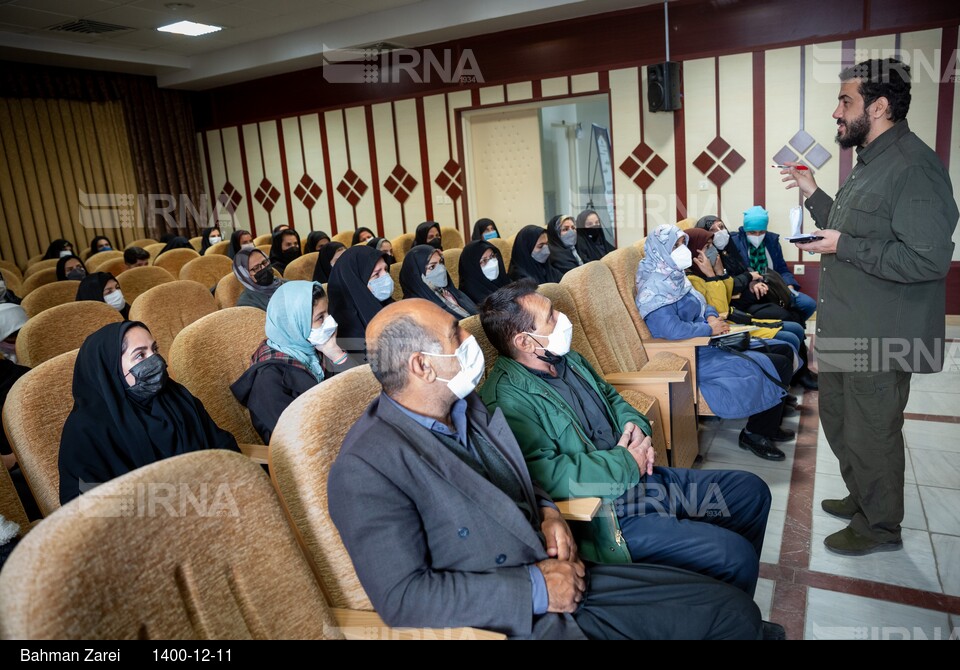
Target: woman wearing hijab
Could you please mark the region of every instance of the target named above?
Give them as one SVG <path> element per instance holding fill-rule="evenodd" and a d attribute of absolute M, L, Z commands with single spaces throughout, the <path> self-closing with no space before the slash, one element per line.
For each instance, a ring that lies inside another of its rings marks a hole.
<path fill-rule="evenodd" d="M 189 249 L 194 250 L 193 246 L 187 238 L 180 236 L 174 236 L 159 253 L 158 256 L 171 250 L 176 249 Z"/>
<path fill-rule="evenodd" d="M 74 406 L 64 425 L 59 451 L 60 495 L 61 504 L 65 504 L 93 486 L 109 481 L 140 467 L 180 454 L 206 449 L 218 448 L 238 451 L 236 439 L 214 423 L 200 402 L 184 387 L 168 378 L 165 363 L 148 328 L 141 322 L 125 322 L 106 325 L 88 337 L 80 348 L 74 369 L 73 384 Z"/>
<path fill-rule="evenodd" d="M 431 221 L 425 221 L 417 226 L 415 233 L 414 246 L 423 245 L 430 245 L 439 250 L 443 251 L 440 226 L 437 222 Z"/>
<path fill-rule="evenodd" d="M 337 242 L 330 242 L 323 247 L 319 252 L 313 275 L 313 281 L 323 283 L 328 283 L 333 268 L 338 260 L 348 248 L 344 244 Z"/>
<path fill-rule="evenodd" d="M 600 218 L 595 210 L 588 209 L 581 212 L 576 218 L 577 240 L 576 248 L 584 263 L 601 259 L 610 252 L 615 251 L 616 247 L 607 241 Z"/>
<path fill-rule="evenodd" d="M 0 355 L 16 363 L 16 341 L 19 331 L 28 320 L 26 313 L 20 305 L 7 302 L 0 305 Z"/>
<path fill-rule="evenodd" d="M 210 228 L 207 228 L 202 231 L 202 237 L 201 248 L 199 251 L 200 255 L 204 255 L 210 247 L 222 241 L 222 234 L 218 227 L 214 227 Z"/>
<path fill-rule="evenodd" d="M 95 236 L 91 242 L 91 250 L 88 258 L 91 257 L 97 253 L 104 251 L 109 251 L 113 249 L 111 241 L 106 236 Z"/>
<path fill-rule="evenodd" d="M 568 271 L 583 264 L 587 261 L 581 257 L 577 249 L 578 237 L 576 223 L 572 216 L 564 215 L 559 215 L 552 218 L 547 224 L 547 235 L 550 251 L 549 264 L 562 276 Z"/>
<path fill-rule="evenodd" d="M 368 228 L 364 227 L 360 227 L 355 232 L 352 238 L 351 246 L 356 246 L 362 244 L 366 244 L 371 239 L 376 237 L 375 233 Z"/>
<path fill-rule="evenodd" d="M 270 261 L 274 269 L 282 274 L 289 263 L 302 255 L 302 249 L 299 235 L 293 228 L 287 228 L 273 235 L 270 253 Z"/>
<path fill-rule="evenodd" d="M 262 252 L 255 248 L 253 249 L 242 249 L 236 253 L 233 262 L 233 271 L 235 276 L 244 288 L 238 298 L 236 305 L 254 307 L 266 311 L 269 302 L 274 293 L 283 284 L 283 280 L 279 278 L 273 273 L 270 261 Z"/>
<path fill-rule="evenodd" d="M 528 225 L 521 229 L 517 234 L 513 245 L 509 275 L 512 280 L 518 280 L 524 278 L 530 278 L 540 284 L 560 281 L 563 275 L 548 262 L 551 252 L 546 231 L 542 226 Z"/>
<path fill-rule="evenodd" d="M 110 272 L 97 272 L 86 276 L 80 283 L 75 301 L 89 300 L 103 302 L 119 311 L 124 320 L 128 319 L 130 306 L 126 303 L 118 280 Z"/>
<path fill-rule="evenodd" d="M 44 256 L 43 255 L 43 260 L 55 259 L 71 255 L 73 254 L 73 246 L 68 240 L 62 239 L 56 239 L 48 247 Z"/>
<path fill-rule="evenodd" d="M 476 221 L 474 225 L 472 234 L 471 241 L 488 240 L 501 237 L 494 221 L 488 218 L 481 218 Z"/>
<path fill-rule="evenodd" d="M 369 246 L 375 249 L 383 254 L 389 268 L 396 260 L 392 252 L 392 242 L 385 238 L 379 237 L 375 237 L 370 239 L 365 243 Z"/>
<path fill-rule="evenodd" d="M 228 257 L 233 260 L 237 252 L 244 248 L 251 249 L 255 248 L 253 242 L 253 236 L 249 231 L 243 230 L 237 230 L 232 233 L 227 251 Z"/>
<path fill-rule="evenodd" d="M 481 240 L 468 243 L 461 252 L 459 263 L 459 289 L 465 294 L 478 306 L 488 295 L 512 282 L 507 275 L 499 249 L 487 241 Z"/>
<path fill-rule="evenodd" d="M 733 295 L 742 295 L 745 291 L 749 292 L 751 282 L 762 280 L 762 275 L 751 270 L 744 261 L 735 245 L 729 244 L 730 236 L 723 221 L 716 216 L 708 215 L 699 219 L 696 224 L 696 228 L 701 229 L 713 234 L 713 242 L 726 273 L 730 276 L 733 282 L 732 291 Z"/>
<path fill-rule="evenodd" d="M 3 270 L 0 268 L 0 305 L 5 304 L 9 304 L 20 305 L 22 300 L 9 289 L 3 276 Z"/>
<path fill-rule="evenodd" d="M 361 364 L 366 353 L 365 332 L 366 326 L 383 307 L 393 302 L 392 298 L 394 283 L 382 254 L 369 246 L 361 245 L 346 250 L 333 268 L 328 284 L 330 312 L 338 324 L 338 344 L 345 351 L 365 355 L 353 357 Z"/>
<path fill-rule="evenodd" d="M 84 263 L 76 256 L 71 255 L 60 258 L 56 266 L 56 281 L 73 280 L 81 281 L 87 274 L 87 270 Z"/>
<path fill-rule="evenodd" d="M 773 379 L 787 384 L 793 372 L 793 350 L 787 345 L 778 345 L 773 351 L 787 351 L 788 355 L 750 350 L 742 353 L 750 360 L 712 346 L 697 347 L 697 380 L 700 391 L 712 410 L 721 418 L 750 417 L 739 438 L 740 446 L 767 460 L 783 460 L 786 455 L 773 443 L 794 440 L 794 432 L 780 428 L 786 393 Z M 692 263 L 691 251 L 684 245 L 688 237 L 675 226 L 667 224 L 658 227 L 647 237 L 644 258 L 639 264 L 636 276 L 636 304 L 653 337 L 671 340 L 716 336 L 729 331 L 729 327 L 719 317 L 717 310 L 707 305 L 703 297 L 693 289 L 684 272 Z"/>
<path fill-rule="evenodd" d="M 304 252 L 305 254 L 314 252 L 318 252 L 325 246 L 331 242 L 330 236 L 326 233 L 322 231 L 313 231 L 308 234 L 305 245 Z"/>
<path fill-rule="evenodd" d="M 400 281 L 404 299 L 413 298 L 426 299 L 443 308 L 458 319 L 466 318 L 477 313 L 476 305 L 469 297 L 453 286 L 445 267 L 442 252 L 429 245 L 420 245 L 412 248 L 404 258 L 400 273 Z"/>
<path fill-rule="evenodd" d="M 253 354 L 250 368 L 230 387 L 233 394 L 250 412 L 252 423 L 265 444 L 268 444 L 282 411 L 300 395 L 325 380 L 324 368 L 333 372 L 347 361 L 348 355 L 336 344 L 337 322 L 328 313 L 328 297 L 319 282 L 289 281 L 279 288 L 268 306 L 265 329 L 266 338 Z"/>

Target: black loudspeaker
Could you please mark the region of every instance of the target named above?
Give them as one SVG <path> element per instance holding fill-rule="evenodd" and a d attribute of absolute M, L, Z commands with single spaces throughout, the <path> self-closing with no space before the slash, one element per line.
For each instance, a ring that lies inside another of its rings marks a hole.
<path fill-rule="evenodd" d="M 648 84 L 647 98 L 650 112 L 669 111 L 679 110 L 682 106 L 680 90 L 681 89 L 680 66 L 679 62 L 665 62 L 647 66 Z"/>

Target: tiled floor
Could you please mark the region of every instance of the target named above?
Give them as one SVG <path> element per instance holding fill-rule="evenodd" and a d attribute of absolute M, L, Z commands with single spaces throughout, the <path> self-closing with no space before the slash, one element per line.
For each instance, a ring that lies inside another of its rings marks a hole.
<path fill-rule="evenodd" d="M 745 421 L 701 421 L 700 448 L 702 469 L 744 469 L 759 475 L 771 488 L 772 504 L 761 560 L 763 574 L 775 578 L 759 580 L 755 599 L 765 619 L 794 616 L 788 630 L 809 639 L 946 639 L 960 632 L 960 419 L 960 386 L 960 325 L 947 325 L 947 337 L 959 340 L 948 344 L 945 371 L 935 375 L 914 375 L 904 428 L 906 449 L 903 533 L 904 549 L 857 558 L 836 555 L 824 548 L 823 539 L 847 524 L 821 511 L 819 501 L 847 495 L 838 464 L 819 425 L 816 392 L 803 397 L 803 433 L 816 434 L 816 459 L 808 448 L 801 459 L 794 443 L 780 445 L 788 456 L 779 463 L 761 460 L 738 446 L 738 434 Z M 804 556 L 796 562 L 796 540 L 781 564 L 781 547 L 787 522 L 807 534 L 799 539 Z M 778 596 L 793 598 L 798 584 L 807 594 L 804 613 L 797 614 L 793 599 L 779 607 Z M 800 417 L 786 418 L 784 425 L 800 432 Z M 813 472 L 812 497 L 808 482 Z"/>

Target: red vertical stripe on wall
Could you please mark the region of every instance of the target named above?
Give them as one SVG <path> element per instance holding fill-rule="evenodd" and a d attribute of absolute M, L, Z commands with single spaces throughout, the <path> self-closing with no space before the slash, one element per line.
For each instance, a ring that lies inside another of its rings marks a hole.
<path fill-rule="evenodd" d="M 214 187 L 207 135 L 205 130 L 201 135 L 206 169 L 208 186 L 208 201 L 211 206 L 211 211 L 208 213 L 211 218 L 208 224 L 212 222 L 213 225 L 218 225 L 217 221 L 213 220 L 213 215 L 216 214 L 217 202 L 217 193 Z"/>
<path fill-rule="evenodd" d="M 609 81 L 609 70 L 601 70 L 598 74 L 599 86 L 599 90 L 603 92 L 609 92 L 610 88 Z"/>
<path fill-rule="evenodd" d="M 843 185 L 852 170 L 853 160 L 853 149 L 839 149 L 839 186 Z M 842 43 L 842 69 L 853 65 L 855 42 L 854 40 L 844 40 Z M 839 88 L 839 79 L 836 84 Z M 867 12 L 866 5 L 864 11 Z"/>
<path fill-rule="evenodd" d="M 253 199 L 250 184 L 247 157 L 245 147 L 244 135 L 242 131 L 242 127 L 237 126 L 240 153 L 242 165 L 242 174 L 244 182 L 244 196 L 247 204 L 249 220 L 251 228 L 251 233 L 255 235 L 256 228 L 253 205 Z"/>
<path fill-rule="evenodd" d="M 715 119 L 716 136 L 720 138 L 720 97 L 721 93 L 720 86 L 720 79 L 719 68 L 720 70 L 719 56 L 715 56 Z M 721 186 L 717 186 L 717 215 L 719 216 L 722 209 L 722 190 Z"/>
<path fill-rule="evenodd" d="M 266 173 L 264 152 L 262 144 L 262 135 L 259 122 L 256 124 L 257 132 L 258 149 L 260 157 L 262 178 L 269 180 Z M 271 230 L 273 229 L 274 225 L 272 219 L 272 208 L 268 209 L 264 208 L 267 213 L 268 219 L 268 224 Z"/>
<path fill-rule="evenodd" d="M 753 149 L 754 173 L 754 204 L 765 208 L 765 167 L 766 163 L 765 132 L 765 56 L 763 51 L 757 51 L 752 53 L 753 59 Z"/>
<path fill-rule="evenodd" d="M 280 118 L 276 122 L 278 137 L 278 144 L 281 166 L 285 200 L 287 211 L 289 224 L 292 229 L 294 226 L 294 222 L 291 191 L 288 170 L 283 132 Z"/>
<path fill-rule="evenodd" d="M 364 108 L 365 114 L 367 136 L 370 159 L 371 178 L 372 182 L 371 187 L 373 192 L 377 233 L 379 237 L 383 237 L 384 233 L 384 228 L 381 197 L 381 188 L 377 160 L 377 154 L 374 124 L 371 105 Z"/>
<path fill-rule="evenodd" d="M 400 159 L 399 138 L 397 125 L 396 110 L 396 102 L 391 102 L 391 115 L 395 154 L 395 161 L 396 165 L 401 165 Z M 402 232 L 407 233 L 407 226 L 405 216 L 405 201 L 399 203 L 401 211 L 401 216 Z"/>
<path fill-rule="evenodd" d="M 426 220 L 434 220 L 434 216 L 432 196 L 432 184 L 430 176 L 429 159 L 426 134 L 424 105 L 422 97 L 416 97 L 416 109 L 420 152 L 422 184 Z"/>
<path fill-rule="evenodd" d="M 471 234 L 469 228 L 468 199 L 467 201 L 466 176 L 465 172 L 466 167 L 463 163 L 465 153 L 464 148 L 462 110 L 457 110 L 455 116 L 455 120 L 457 128 L 457 138 L 458 156 L 461 167 L 462 190 L 458 203 L 462 209 L 464 239 L 469 241 Z M 456 217 L 456 206 L 455 209 L 455 224 L 459 229 L 460 223 Z"/>
<path fill-rule="evenodd" d="M 638 106 L 639 120 L 640 142 L 644 143 L 645 132 L 644 125 L 644 104 L 643 66 L 638 66 Z M 641 190 L 641 212 L 644 237 L 648 234 L 648 223 L 646 194 L 645 190 Z M 611 128 L 613 126 L 611 117 Z"/>
<path fill-rule="evenodd" d="M 326 186 L 326 191 L 328 203 L 328 208 L 331 225 L 331 235 L 336 235 L 338 231 L 334 194 L 334 189 L 332 180 L 328 138 L 324 113 L 319 113 L 318 118 L 321 136 L 321 144 Z"/>
<path fill-rule="evenodd" d="M 478 88 L 472 88 L 471 91 L 471 106 L 477 107 L 481 105 L 480 93 Z"/>
<path fill-rule="evenodd" d="M 677 208 L 677 215 L 678 221 L 687 217 L 687 204 L 686 200 L 687 194 L 685 141 L 685 121 L 683 107 L 674 113 L 675 164 Z M 681 75 L 681 99 L 683 99 L 683 79 Z"/>
<path fill-rule="evenodd" d="M 540 79 L 534 79 L 532 82 L 532 100 L 538 100 L 542 98 L 542 85 Z"/>
<path fill-rule="evenodd" d="M 948 76 L 947 67 L 951 65 L 955 67 L 956 62 L 954 58 L 958 39 L 958 25 L 953 25 L 942 28 L 941 49 L 941 75 L 938 94 L 938 112 L 936 130 L 936 150 L 945 167 L 949 168 L 954 100 L 954 83 L 951 76 Z"/>

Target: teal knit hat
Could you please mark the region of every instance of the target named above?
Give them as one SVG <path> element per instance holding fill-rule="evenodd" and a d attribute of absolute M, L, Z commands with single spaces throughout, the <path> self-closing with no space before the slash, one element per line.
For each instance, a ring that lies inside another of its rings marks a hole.
<path fill-rule="evenodd" d="M 744 230 L 748 232 L 755 231 L 763 231 L 767 229 L 769 220 L 769 214 L 762 206 L 754 206 L 744 212 L 743 224 Z"/>

